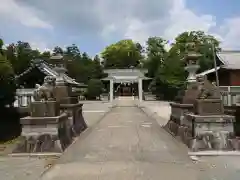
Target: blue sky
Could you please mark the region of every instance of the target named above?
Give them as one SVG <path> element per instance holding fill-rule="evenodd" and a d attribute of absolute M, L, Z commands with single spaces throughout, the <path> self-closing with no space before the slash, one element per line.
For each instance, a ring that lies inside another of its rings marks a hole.
<path fill-rule="evenodd" d="M 196 13 L 207 14 L 211 14 L 217 17 L 217 21 L 220 22 L 222 22 L 225 18 L 229 18 L 233 17 L 238 16 L 240 15 L 239 9 L 240 5 L 240 1 L 236 0 L 229 0 L 231 1 L 223 0 L 200 0 L 202 1 L 194 0 L 188 0 L 186 4 L 188 8 L 189 8 L 196 12 Z"/>
<path fill-rule="evenodd" d="M 86 51 L 92 56 L 102 51 L 105 46 L 124 38 L 130 38 L 143 44 L 149 36 L 160 36 L 168 40 L 173 40 L 179 33 L 189 30 L 202 30 L 217 37 L 222 43 L 222 47 L 226 49 L 239 49 L 240 46 L 236 40 L 240 38 L 240 13 L 238 9 L 240 2 L 239 0 L 162 0 L 123 0 L 119 1 L 107 0 L 40 0 L 1 0 L 0 13 L 0 37 L 3 38 L 6 44 L 20 40 L 29 42 L 33 48 L 39 48 L 42 52 L 45 48 L 50 49 L 57 45 L 64 46 L 74 43 L 78 45 L 81 51 Z"/>

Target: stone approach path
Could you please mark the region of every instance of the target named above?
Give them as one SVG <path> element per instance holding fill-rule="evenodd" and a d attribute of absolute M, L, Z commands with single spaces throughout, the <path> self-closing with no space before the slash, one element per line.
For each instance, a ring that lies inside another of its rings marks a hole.
<path fill-rule="evenodd" d="M 84 101 L 84 116 L 90 128 L 81 135 L 78 139 L 63 155 L 52 168 L 43 177 L 39 177 L 45 169 L 45 165 L 52 162 L 51 158 L 46 159 L 30 158 L 26 157 L 12 158 L 0 156 L 0 179 L 7 180 L 33 180 L 37 179 L 46 180 L 85 180 L 109 180 L 132 180 L 136 179 L 143 180 L 179 179 L 190 180 L 239 180 L 240 174 L 240 156 L 199 157 L 197 161 L 193 162 L 187 155 L 187 151 L 186 147 L 167 133 L 161 128 L 166 122 L 169 109 L 166 102 L 141 102 L 144 111 L 156 120 L 150 118 L 140 109 L 133 105 L 138 102 L 124 99 L 120 101 L 116 101 L 117 107 L 112 109 L 106 116 L 105 114 L 113 104 L 106 102 L 88 102 Z M 158 116 L 154 113 L 159 109 Z"/>
<path fill-rule="evenodd" d="M 175 139 L 159 126 L 156 120 L 150 118 L 140 109 L 134 105 L 133 101 L 129 101 L 125 100 L 118 103 L 117 107 L 113 108 L 102 120 L 82 134 L 76 142 L 69 148 L 52 168 L 42 176 L 42 180 L 125 180 L 172 180 L 176 179 L 189 180 L 207 180 L 214 179 L 208 172 L 209 167 L 194 163 L 188 156 L 186 147 Z"/>

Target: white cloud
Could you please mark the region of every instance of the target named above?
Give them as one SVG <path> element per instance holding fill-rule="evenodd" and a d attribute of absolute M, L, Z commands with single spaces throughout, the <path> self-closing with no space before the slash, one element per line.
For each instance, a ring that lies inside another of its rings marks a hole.
<path fill-rule="evenodd" d="M 209 32 L 212 27 L 216 26 L 215 18 L 213 16 L 209 15 L 197 15 L 192 11 L 185 6 L 185 0 L 174 0 L 174 3 L 172 9 L 170 9 L 170 12 L 169 23 L 165 30 L 164 35 L 167 39 L 173 39 L 180 33 L 185 31 L 194 30 L 201 30 L 207 32 Z"/>
<path fill-rule="evenodd" d="M 52 25 L 45 21 L 39 18 L 34 12 L 35 10 L 25 6 L 21 6 L 16 3 L 16 1 L 12 0 L 1 0 L 0 11 L 1 18 L 10 18 L 19 22 L 23 25 L 30 27 L 52 29 Z"/>
<path fill-rule="evenodd" d="M 41 51 L 40 52 L 48 51 L 50 50 L 46 47 L 48 47 L 47 43 L 39 41 L 35 42 L 37 41 L 29 41 L 31 48 L 34 49 Z"/>
<path fill-rule="evenodd" d="M 147 12 L 151 12 L 152 16 L 147 20 L 138 16 L 131 14 L 126 18 L 119 19 L 114 25 L 114 31 L 121 31 L 123 37 L 131 38 L 142 43 L 144 43 L 146 39 L 150 36 L 160 36 L 168 40 L 172 40 L 179 34 L 185 31 L 196 30 L 201 30 L 206 32 L 211 33 L 210 29 L 216 26 L 215 16 L 214 18 L 212 15 L 198 15 L 186 7 L 186 3 L 185 0 L 168 0 L 164 7 L 160 7 L 166 11 L 159 16 L 158 15 L 154 16 L 153 10 L 158 10 L 153 6 L 145 6 L 141 8 L 153 8 Z M 163 1 L 159 1 L 158 5 L 154 4 L 157 7 L 164 5 Z M 105 32 L 109 27 L 107 24 L 103 30 Z M 108 11 L 103 11 L 105 12 L 105 16 L 109 17 Z M 112 37 L 112 32 L 108 34 Z M 137 1 L 132 0 L 131 2 L 135 2 Z M 145 0 L 141 0 L 137 2 L 144 1 Z M 106 32 L 104 36 L 106 38 Z"/>
<path fill-rule="evenodd" d="M 215 36 L 222 41 L 223 48 L 240 48 L 240 46 L 236 40 L 240 38 L 240 16 L 232 19 L 227 19 L 220 25 L 216 25 L 216 17 L 210 14 L 197 14 L 186 6 L 186 0 L 123 0 L 119 1 L 107 0 L 71 0 L 71 2 L 64 0 L 43 0 L 39 1 L 27 0 L 1 0 L 0 13 L 0 19 L 9 17 L 17 21 L 26 26 L 31 27 L 49 29 L 53 29 L 55 34 L 62 34 L 62 39 L 64 42 L 64 38 L 85 36 L 86 34 L 94 37 L 101 36 L 103 41 L 110 42 L 117 39 L 126 38 L 131 38 L 142 43 L 150 36 L 160 36 L 171 41 L 179 34 L 185 31 L 196 30 L 202 30 Z M 35 41 L 35 46 L 39 46 L 41 50 L 45 45 L 52 44 L 51 40 L 44 38 L 39 38 L 45 41 Z M 28 39 L 36 39 L 30 37 Z"/>
<path fill-rule="evenodd" d="M 219 34 L 221 34 L 221 38 L 223 42 L 222 45 L 223 48 L 226 49 L 240 49 L 240 45 L 239 41 L 240 37 L 240 17 L 236 17 L 231 19 L 226 19 L 224 23 L 220 28 Z"/>

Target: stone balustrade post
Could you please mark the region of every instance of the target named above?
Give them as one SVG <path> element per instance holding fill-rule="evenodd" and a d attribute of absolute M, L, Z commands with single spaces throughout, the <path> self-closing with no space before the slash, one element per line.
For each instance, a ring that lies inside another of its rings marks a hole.
<path fill-rule="evenodd" d="M 110 102 L 114 101 L 113 100 L 113 96 L 114 86 L 113 79 L 111 79 L 110 82 Z"/>
<path fill-rule="evenodd" d="M 141 77 L 138 81 L 138 85 L 139 97 L 139 101 L 142 102 L 143 98 L 143 94 L 142 85 L 142 81 Z"/>

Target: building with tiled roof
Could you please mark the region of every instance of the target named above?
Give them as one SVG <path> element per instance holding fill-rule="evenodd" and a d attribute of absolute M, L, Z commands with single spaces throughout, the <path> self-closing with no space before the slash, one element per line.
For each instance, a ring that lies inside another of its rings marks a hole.
<path fill-rule="evenodd" d="M 216 54 L 217 68 L 213 68 L 198 74 L 199 75 L 206 75 L 210 81 L 216 81 L 216 69 L 219 77 L 219 85 L 222 86 L 240 86 L 240 51 L 221 51 Z"/>
<path fill-rule="evenodd" d="M 58 76 L 58 72 L 56 72 L 52 66 L 43 60 L 41 59 L 34 59 L 36 60 L 32 60 L 31 65 L 29 68 L 19 75 L 18 75 L 15 77 L 18 82 L 20 82 L 21 85 L 23 81 L 27 81 L 30 78 L 35 78 L 32 76 L 37 73 L 38 75 L 41 74 L 40 77 L 44 77 L 39 79 L 38 80 L 37 78 L 35 83 L 37 83 L 41 84 L 42 81 L 45 76 L 52 76 L 56 77 Z M 67 83 L 74 86 L 87 86 L 82 83 L 79 83 L 75 81 L 76 80 L 70 77 L 66 74 L 65 74 L 63 75 L 66 82 Z"/>

